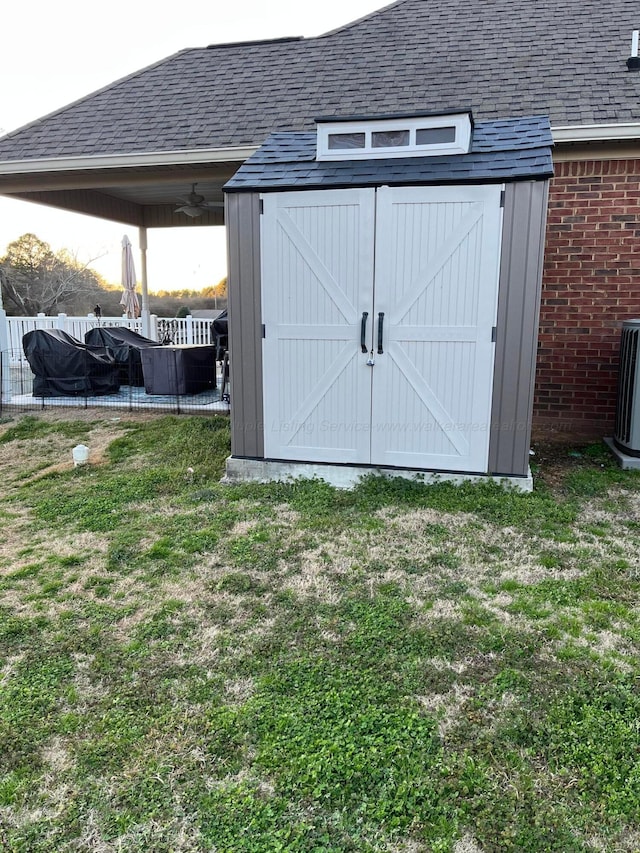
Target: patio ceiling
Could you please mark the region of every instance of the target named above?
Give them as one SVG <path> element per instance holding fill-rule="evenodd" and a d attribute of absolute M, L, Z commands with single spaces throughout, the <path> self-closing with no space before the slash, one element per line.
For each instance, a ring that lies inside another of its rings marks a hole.
<path fill-rule="evenodd" d="M 43 204 L 65 210 L 91 215 L 140 227 L 174 227 L 224 225 L 224 208 L 208 210 L 195 219 L 173 211 L 190 191 L 192 184 L 197 183 L 196 191 L 211 202 L 224 202 L 222 187 L 242 164 L 239 160 L 208 163 L 174 163 L 145 166 L 102 165 L 97 168 L 66 168 L 63 160 L 41 169 L 33 168 L 23 161 L 24 171 L 15 170 L 12 174 L 0 174 L 0 195 Z"/>

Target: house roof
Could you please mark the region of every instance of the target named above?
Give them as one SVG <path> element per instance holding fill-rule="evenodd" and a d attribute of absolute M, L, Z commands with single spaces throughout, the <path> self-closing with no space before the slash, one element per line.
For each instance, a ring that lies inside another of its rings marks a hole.
<path fill-rule="evenodd" d="M 333 161 L 316 161 L 316 134 L 303 132 L 277 133 L 270 136 L 260 149 L 245 162 L 225 186 L 225 190 L 266 190 L 382 185 L 435 184 L 475 182 L 497 182 L 530 179 L 543 179 L 553 176 L 553 167 L 551 154 L 552 138 L 547 117 L 538 116 L 506 120 L 479 122 L 474 127 L 471 148 L 468 153 L 442 156 Z"/>
<path fill-rule="evenodd" d="M 541 113 L 549 114 L 553 126 L 634 121 L 639 118 L 640 74 L 626 69 L 632 30 L 639 25 L 636 5 L 625 0 L 470 0 L 463 3 L 443 3 L 439 0 L 402 0 L 321 37 L 214 46 L 181 51 L 0 139 L 0 161 L 258 146 L 271 132 L 311 130 L 314 115 L 413 112 L 471 106 L 478 120 Z"/>

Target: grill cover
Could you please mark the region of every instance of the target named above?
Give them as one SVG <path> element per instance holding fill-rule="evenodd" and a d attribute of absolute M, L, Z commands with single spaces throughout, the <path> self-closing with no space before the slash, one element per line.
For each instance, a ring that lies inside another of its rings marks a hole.
<path fill-rule="evenodd" d="M 221 361 L 228 349 L 228 314 L 226 308 L 212 323 L 212 331 L 216 348 L 216 360 Z"/>

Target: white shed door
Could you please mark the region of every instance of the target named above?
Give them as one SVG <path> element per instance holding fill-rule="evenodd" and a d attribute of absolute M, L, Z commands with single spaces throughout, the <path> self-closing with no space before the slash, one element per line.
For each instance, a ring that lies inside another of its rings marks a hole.
<path fill-rule="evenodd" d="M 496 321 L 501 227 L 500 186 L 459 186 L 432 188 L 381 188 L 377 193 L 375 300 L 376 325 L 383 312 L 382 353 L 374 355 L 371 462 L 383 465 L 485 473 L 488 463 L 494 355 L 492 332 Z"/>
<path fill-rule="evenodd" d="M 371 312 L 373 278 L 375 189 L 328 191 L 266 194 L 262 219 L 262 317 L 265 328 L 263 363 L 265 457 L 269 458 L 342 463 L 370 463 L 371 374 L 358 342 L 362 312 Z"/>
<path fill-rule="evenodd" d="M 267 194 L 262 221 L 262 290 L 265 451 L 266 458 L 477 472 L 487 471 L 494 353 L 492 332 L 496 317 L 501 229 L 500 186 L 478 187 L 390 188 Z M 362 353 L 362 319 L 366 312 L 366 353 Z"/>

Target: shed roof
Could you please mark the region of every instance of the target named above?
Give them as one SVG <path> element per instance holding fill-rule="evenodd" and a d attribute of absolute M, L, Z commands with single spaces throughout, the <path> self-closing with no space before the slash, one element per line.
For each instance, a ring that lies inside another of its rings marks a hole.
<path fill-rule="evenodd" d="M 186 49 L 0 139 L 0 161 L 174 151 L 259 145 L 274 130 L 311 130 L 313 117 L 320 114 L 407 112 L 471 106 L 479 120 L 545 112 L 555 125 L 634 121 L 639 118 L 640 74 L 626 71 L 631 31 L 638 26 L 637 7 L 626 0 L 490 0 L 468 0 L 464 3 L 443 3 L 439 0 L 401 0 L 321 37 Z"/>
<path fill-rule="evenodd" d="M 480 122 L 475 124 L 469 153 L 444 156 L 416 156 L 404 158 L 331 161 L 316 161 L 316 133 L 277 133 L 270 136 L 260 149 L 245 162 L 225 186 L 226 191 L 302 189 L 354 186 L 457 183 L 480 182 L 486 183 L 551 177 L 553 173 L 551 152 L 552 140 L 548 118 L 543 115 L 505 120 Z"/>

